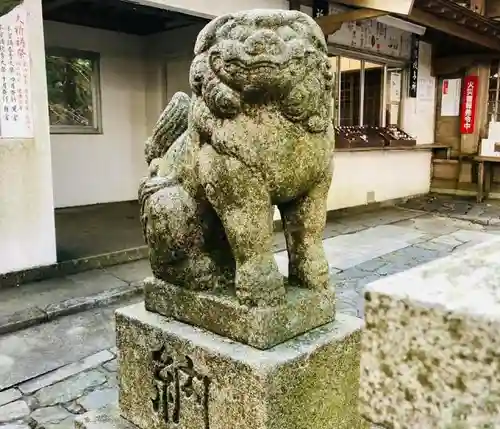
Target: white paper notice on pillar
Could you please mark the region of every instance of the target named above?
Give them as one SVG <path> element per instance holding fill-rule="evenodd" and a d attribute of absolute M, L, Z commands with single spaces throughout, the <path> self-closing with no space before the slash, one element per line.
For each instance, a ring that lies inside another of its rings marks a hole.
<path fill-rule="evenodd" d="M 459 116 L 460 112 L 461 86 L 461 79 L 445 79 L 443 81 L 441 91 L 442 91 L 441 116 Z"/>
<path fill-rule="evenodd" d="M 401 87 L 402 77 L 400 72 L 391 72 L 390 77 L 390 101 L 393 102 L 399 102 L 401 99 Z"/>
<path fill-rule="evenodd" d="M 33 138 L 32 109 L 32 100 L 30 76 L 30 65 L 27 29 L 27 11 L 22 3 L 6 15 L 0 17 L 0 76 L 1 96 L 0 101 L 1 111 L 0 124 L 0 138 Z"/>

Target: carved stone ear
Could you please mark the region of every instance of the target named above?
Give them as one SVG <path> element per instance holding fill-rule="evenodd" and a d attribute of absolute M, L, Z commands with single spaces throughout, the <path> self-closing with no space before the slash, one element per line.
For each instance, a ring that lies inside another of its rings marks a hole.
<path fill-rule="evenodd" d="M 233 15 L 225 15 L 216 18 L 209 22 L 199 34 L 197 38 L 194 50 L 194 54 L 197 55 L 209 49 L 214 43 L 216 36 L 217 30 L 226 23 L 230 20 L 233 19 Z"/>

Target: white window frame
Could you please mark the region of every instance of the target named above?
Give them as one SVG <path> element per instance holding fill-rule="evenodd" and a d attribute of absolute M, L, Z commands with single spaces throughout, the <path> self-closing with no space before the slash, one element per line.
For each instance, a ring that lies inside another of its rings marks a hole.
<path fill-rule="evenodd" d="M 101 94 L 100 73 L 100 54 L 96 52 L 54 47 L 50 47 L 46 49 L 46 56 L 52 56 L 73 57 L 91 60 L 93 64 L 93 72 L 91 77 L 92 93 L 93 121 L 92 125 L 87 126 L 77 125 L 50 125 L 50 134 L 103 134 L 102 125 Z"/>

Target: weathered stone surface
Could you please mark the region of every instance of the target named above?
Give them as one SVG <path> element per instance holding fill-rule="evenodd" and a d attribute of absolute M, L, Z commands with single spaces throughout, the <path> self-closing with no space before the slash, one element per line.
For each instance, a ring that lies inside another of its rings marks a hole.
<path fill-rule="evenodd" d="M 145 307 L 149 310 L 197 326 L 260 349 L 266 349 L 292 338 L 309 330 L 333 321 L 335 317 L 335 292 L 332 288 L 321 293 L 300 288 L 288 288 L 285 303 L 279 306 L 263 307 L 249 307 L 240 305 L 237 298 L 227 293 L 194 292 L 150 277 L 144 282 L 145 292 Z"/>
<path fill-rule="evenodd" d="M 116 372 L 118 368 L 118 362 L 116 358 L 111 361 L 107 363 L 106 363 L 102 366 L 107 370 L 111 372 Z"/>
<path fill-rule="evenodd" d="M 0 423 L 9 422 L 20 419 L 26 416 L 31 412 L 26 402 L 22 400 L 13 402 L 9 403 L 0 407 Z"/>
<path fill-rule="evenodd" d="M 93 388 L 104 384 L 107 380 L 106 376 L 102 373 L 96 370 L 88 372 L 81 373 L 71 378 L 42 389 L 37 392 L 35 396 L 41 406 L 48 406 L 68 402 L 83 395 L 87 389 Z"/>
<path fill-rule="evenodd" d="M 385 427 L 405 429 L 420 427 L 428 429 L 457 428 L 500 428 L 500 368 L 498 364 L 500 317 L 500 241 L 496 239 L 417 268 L 374 282 L 367 286 L 365 308 L 366 325 L 362 341 L 360 410 L 370 420 Z"/>
<path fill-rule="evenodd" d="M 376 227 L 364 230 L 354 234 L 343 235 L 324 240 L 324 246 L 328 261 L 331 266 L 339 269 L 346 270 L 380 256 L 406 247 L 410 245 L 412 240 L 422 235 L 420 232 L 397 226 L 391 225 L 381 225 Z"/>
<path fill-rule="evenodd" d="M 0 390 L 8 388 L 59 368 L 98 352 L 111 347 L 115 344 L 114 328 L 112 322 L 115 305 L 101 309 L 89 311 L 84 313 L 61 318 L 51 323 L 39 325 L 28 330 L 0 336 Z"/>
<path fill-rule="evenodd" d="M 21 392 L 18 390 L 14 388 L 6 390 L 0 392 L 0 406 L 3 405 L 13 402 L 21 398 L 22 396 Z"/>
<path fill-rule="evenodd" d="M 334 142 L 332 99 L 333 75 L 323 34 L 312 18 L 298 11 L 274 10 L 253 10 L 222 16 L 212 20 L 198 36 L 190 76 L 193 98 L 181 93 L 176 94 L 161 116 L 146 146 L 146 154 L 150 175 L 142 181 L 139 193 L 144 234 L 149 247 L 153 275 L 165 281 L 187 289 L 213 291 L 225 286 L 233 287 L 241 304 L 264 307 L 281 304 L 286 295 L 283 278 L 272 255 L 274 205 L 280 210 L 291 261 L 289 277 L 292 283 L 307 289 L 324 290 L 328 288 L 328 267 L 321 242 L 326 220 L 326 201 L 332 175 L 332 159 Z"/>
<path fill-rule="evenodd" d="M 0 428 L 3 429 L 31 429 L 29 425 L 28 424 L 21 421 L 16 421 L 18 422 L 13 422 L 4 424 L 0 424 Z"/>
<path fill-rule="evenodd" d="M 114 405 L 116 406 L 118 402 L 118 392 L 116 388 L 106 388 L 102 389 L 96 390 L 81 398 L 77 400 L 77 403 L 83 407 L 86 411 L 102 409 L 107 406 Z"/>
<path fill-rule="evenodd" d="M 357 412 L 358 392 L 360 319 L 340 315 L 337 321 L 265 351 L 229 341 L 216 335 L 147 311 L 139 304 L 117 311 L 117 342 L 120 352 L 120 407 L 123 417 L 142 428 L 155 429 L 168 429 L 176 422 L 179 429 L 225 429 L 229 428 L 248 429 L 357 429 L 367 427 Z M 172 400 L 164 403 L 171 393 Z"/>
<path fill-rule="evenodd" d="M 22 329 L 32 326 L 47 320 L 47 314 L 41 310 L 35 307 L 31 306 L 21 310 L 3 315 L 0 316 L 0 334 Z"/>
<path fill-rule="evenodd" d="M 37 425 L 41 425 L 45 426 L 45 424 L 50 423 L 58 423 L 72 416 L 68 411 L 63 408 L 59 406 L 54 406 L 52 407 L 40 408 L 34 411 L 30 416 L 31 419 L 35 421 Z"/>
<path fill-rule="evenodd" d="M 62 367 L 54 371 L 30 381 L 29 381 L 18 386 L 21 391 L 25 394 L 33 393 L 43 388 L 51 385 L 77 374 L 96 367 L 115 358 L 114 356 L 109 350 L 104 350 L 89 356 L 79 361 Z"/>
<path fill-rule="evenodd" d="M 89 412 L 75 419 L 75 425 L 76 429 L 137 429 L 137 427 L 120 416 L 118 409 L 115 407 L 107 407 L 103 409 Z"/>

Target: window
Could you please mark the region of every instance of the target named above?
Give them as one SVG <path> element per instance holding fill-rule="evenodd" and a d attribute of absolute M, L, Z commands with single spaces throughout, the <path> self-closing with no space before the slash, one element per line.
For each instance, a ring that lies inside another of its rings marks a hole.
<path fill-rule="evenodd" d="M 46 57 L 46 66 L 50 125 L 52 133 L 101 133 L 100 119 L 99 90 L 99 55 L 94 53 L 68 51 L 64 50 L 48 50 Z"/>
<path fill-rule="evenodd" d="M 490 69 L 489 89 L 488 104 L 488 119 L 496 122 L 500 122 L 500 107 L 499 103 L 500 83 L 500 64 L 498 60 L 492 63 Z"/>
<path fill-rule="evenodd" d="M 338 77 L 338 88 L 337 95 L 338 99 L 336 115 L 336 124 L 343 126 L 386 126 L 386 124 L 398 125 L 400 100 L 395 100 L 393 95 L 389 98 L 391 93 L 401 94 L 401 69 L 389 69 L 386 65 L 342 56 L 334 62 L 331 58 L 332 65 L 337 65 Z M 394 79 L 391 79 L 390 71 L 394 71 Z M 399 85 L 396 89 L 393 85 Z"/>

